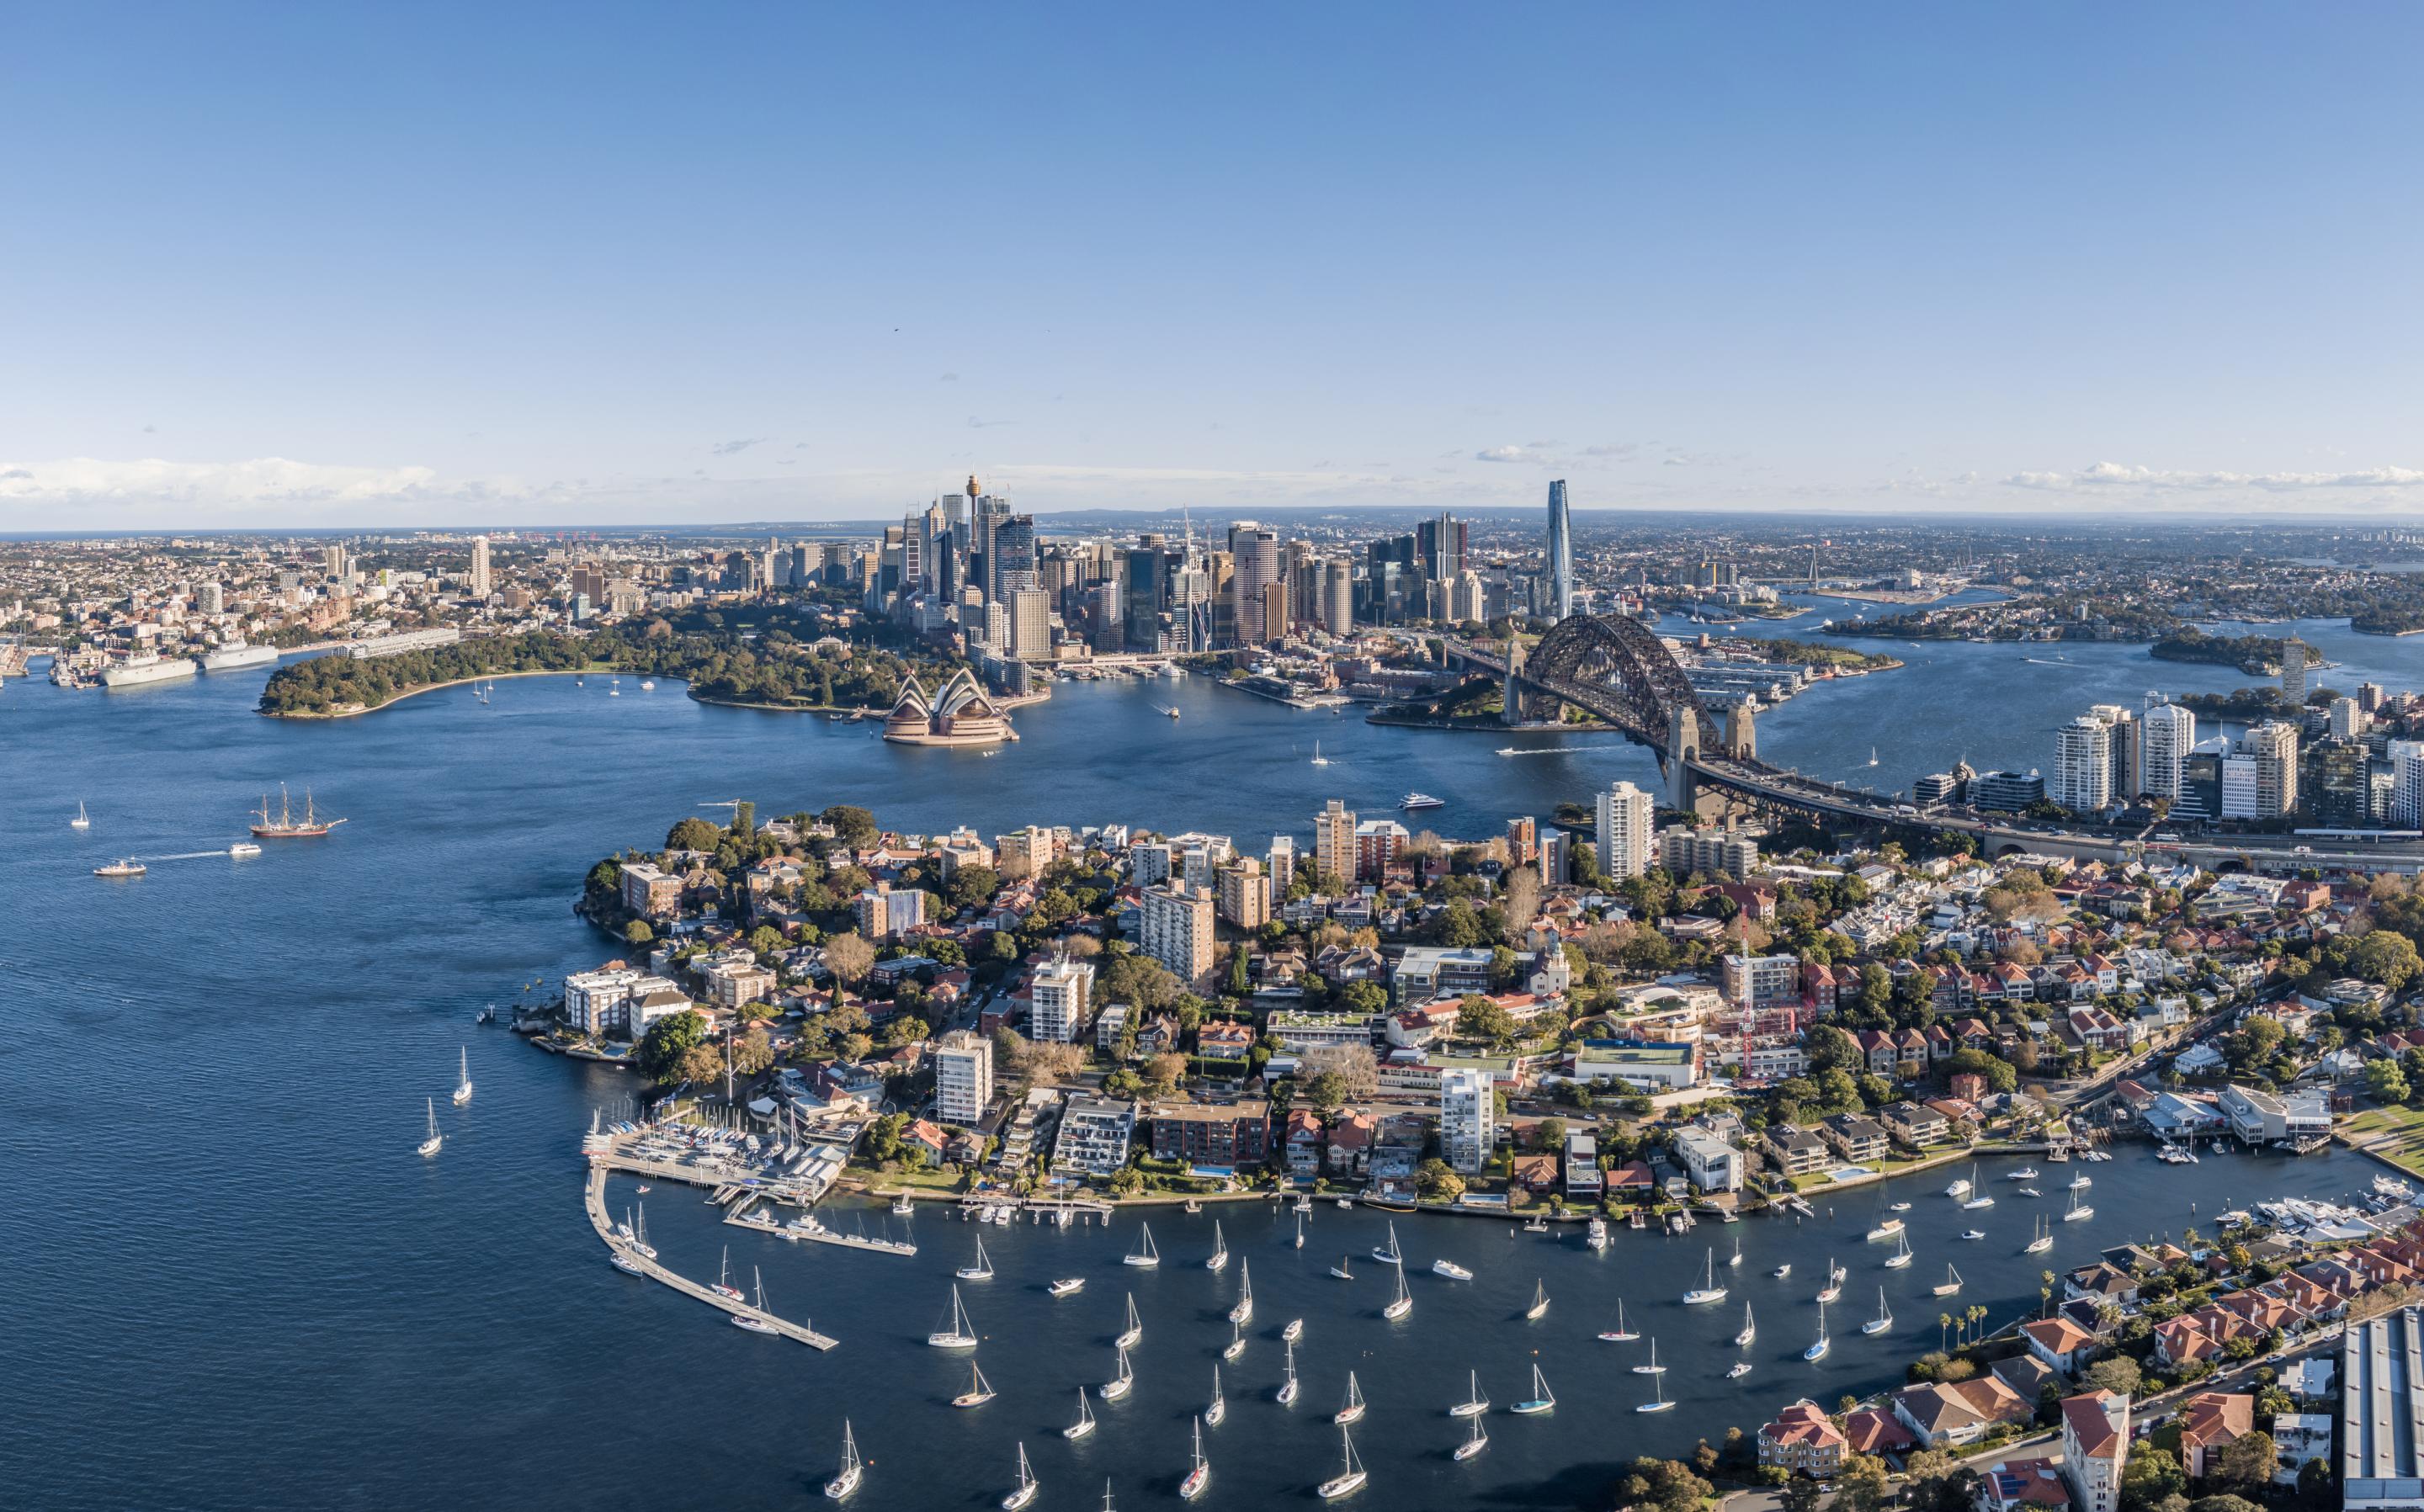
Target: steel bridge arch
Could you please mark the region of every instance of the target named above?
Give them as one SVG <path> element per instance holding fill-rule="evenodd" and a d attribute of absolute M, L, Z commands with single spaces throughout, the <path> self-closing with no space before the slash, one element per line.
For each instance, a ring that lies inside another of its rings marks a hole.
<path fill-rule="evenodd" d="M 1619 726 L 1626 735 L 1656 751 L 1663 763 L 1675 754 L 1668 749 L 1675 712 L 1689 709 L 1703 733 L 1711 728 L 1710 717 L 1676 660 L 1654 632 L 1631 616 L 1572 616 L 1558 622 L 1533 648 L 1516 676 Z"/>

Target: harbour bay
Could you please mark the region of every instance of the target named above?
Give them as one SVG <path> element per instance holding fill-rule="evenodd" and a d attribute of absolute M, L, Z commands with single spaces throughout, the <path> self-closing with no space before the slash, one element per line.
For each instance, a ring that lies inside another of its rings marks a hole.
<path fill-rule="evenodd" d="M 264 1500 L 367 1506 L 453 1501 L 553 1505 L 773 1504 L 808 1495 L 831 1470 L 845 1412 L 857 1424 L 874 1504 L 972 1506 L 1000 1496 L 1023 1438 L 1053 1504 L 1087 1504 L 1107 1472 L 1141 1505 L 1172 1500 L 1236 1281 L 1201 1269 L 1211 1218 L 1154 1218 L 1168 1263 L 1148 1274 L 1118 1266 L 1133 1227 L 996 1233 L 921 1213 L 914 1261 L 789 1245 L 722 1226 L 694 1192 L 662 1186 L 647 1198 L 651 1235 L 677 1270 L 710 1278 L 723 1245 L 764 1274 L 773 1306 L 843 1341 L 829 1356 L 735 1330 L 699 1305 L 611 1270 L 581 1213 L 577 1137 L 594 1108 L 630 1094 L 628 1074 L 543 1056 L 470 1020 L 527 980 L 593 966 L 612 949 L 568 912 L 587 863 L 713 801 L 749 795 L 766 811 L 855 802 L 902 828 L 1121 821 L 1256 836 L 1298 832 L 1328 796 L 1379 811 L 1417 787 L 1449 802 L 1425 821 L 1445 834 L 1482 834 L 1652 766 L 1614 736 L 1514 738 L 1586 749 L 1499 758 L 1500 739 L 1379 727 L 1236 695 L 1208 683 L 1061 685 L 999 756 L 883 746 L 869 728 L 540 677 L 500 686 L 492 705 L 450 689 L 359 719 L 304 726 L 252 716 L 257 675 L 98 694 L 11 684 L 0 718 L 20 790 L 0 823 L 12 861 L 0 890 L 22 927 L 0 948 L 14 1004 L 0 1103 L 19 1272 L 0 1340 L 13 1380 L 44 1382 L 0 1428 L 0 1470 L 37 1504 L 238 1506 Z M 1320 1206 L 1304 1251 L 1259 1207 L 1220 1215 L 1257 1287 L 1256 1336 L 1228 1379 L 1231 1418 L 1207 1437 L 1215 1505 L 1301 1496 L 1337 1453 L 1327 1417 L 1352 1366 L 1373 1402 L 1357 1441 L 1389 1505 L 1587 1505 L 1624 1459 L 1760 1422 L 1789 1399 L 1880 1389 L 1930 1340 L 1932 1266 L 1953 1258 L 2000 1322 L 2035 1304 L 2039 1257 L 2018 1257 L 2026 1206 L 2007 1199 L 1979 1246 L 1924 1176 L 1907 1183 L 1920 1264 L 1896 1277 L 1858 1240 L 1876 1198 L 1867 1190 L 1810 1225 L 1762 1219 L 1675 1240 L 1623 1233 L 1603 1256 L 1489 1222 L 1401 1218 L 1417 1307 L 1401 1326 L 1378 1320 L 1378 1280 L 1329 1281 L 1332 1250 L 1366 1251 L 1382 1219 Z M 1767 748 L 1814 772 L 1879 756 L 1881 787 L 1955 759 L 2021 765 L 2077 704 L 2140 687 L 2234 686 L 2228 670 L 2149 663 L 2142 646 L 2064 647 L 2091 673 L 2033 667 L 2019 646 L 1917 646 L 1906 670 L 1819 687 L 1764 717 Z M 2060 1263 L 2278 1190 L 2327 1195 L 2361 1187 L 2370 1170 L 2344 1153 L 2166 1168 L 2130 1151 L 2095 1170 L 2100 1217 L 2060 1233 Z M 185 855 L 241 837 L 243 813 L 283 781 L 352 822 L 327 840 L 274 845 L 263 857 L 164 860 L 128 884 L 86 874 L 112 855 Z M 969 1294 L 997 1401 L 954 1414 L 965 1365 L 921 1345 L 976 1232 L 989 1234 L 999 1275 Z M 1077 1387 L 1108 1378 L 1118 1294 L 1133 1283 L 1146 1321 L 1136 1393 L 1077 1446 L 1059 1439 Z M 1458 1466 L 1446 1408 L 1471 1368 L 1504 1405 L 1539 1362 L 1560 1401 L 1546 1420 L 1493 1419 L 1490 1452 Z M 1735 1288 L 1761 1309 L 1753 1374 L 1726 1382 L 1736 1308 L 1681 1310 L 1706 1247 L 1742 1234 L 1746 1257 Z M 1673 1361 L 1674 1414 L 1635 1418 L 1641 1384 L 1593 1334 L 1619 1294 Z M 1833 1353 L 1814 1369 L 1797 1360 L 1815 1319 L 1805 1282 L 1831 1248 L 1852 1270 Z M 479 1094 L 440 1116 L 444 1154 L 414 1159 L 423 1097 L 443 1094 L 467 1042 Z M 1291 1414 L 1270 1404 L 1283 1322 L 1304 1315 L 1303 1399 Z M 2404 681 L 2416 681 L 2414 643 L 2369 638 L 2331 655 Z M 1885 1281 L 1902 1325 L 1887 1340 L 1858 1338 L 1863 1291 Z M 737 1412 L 742 1434 L 688 1451 L 695 1417 Z M 1045 1278 L 1088 1273 L 1079 1297 L 1046 1299 Z M 1546 1318 L 1520 1320 L 1537 1277 L 1554 1298 Z M 1427 1274 L 1438 1254 L 1475 1270 L 1470 1284 Z M 80 798 L 95 827 L 66 828 Z"/>

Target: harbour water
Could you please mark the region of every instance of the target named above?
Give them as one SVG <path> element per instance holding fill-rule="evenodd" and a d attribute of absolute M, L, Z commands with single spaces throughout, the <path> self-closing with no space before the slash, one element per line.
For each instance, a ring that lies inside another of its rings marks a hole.
<path fill-rule="evenodd" d="M 1327 796 L 1381 812 L 1411 788 L 1449 800 L 1427 824 L 1475 835 L 1651 767 L 1644 754 L 1600 736 L 1582 753 L 1502 759 L 1502 739 L 1379 728 L 1186 682 L 1061 687 L 1001 756 L 885 747 L 865 726 L 696 706 L 677 688 L 539 677 L 500 683 L 492 705 L 450 689 L 361 720 L 292 724 L 254 717 L 257 672 L 104 694 L 16 681 L 0 697 L 0 744 L 15 784 L 0 817 L 0 980 L 9 987 L 0 1055 L 0 1160 L 9 1174 L 0 1370 L 19 1389 L 0 1424 L 0 1484 L 40 1507 L 463 1504 L 607 1507 L 792 1504 L 830 1474 L 846 1412 L 871 1463 L 862 1505 L 973 1507 L 1001 1494 L 1023 1439 L 1054 1505 L 1091 1505 L 1108 1473 L 1127 1506 L 1171 1502 L 1240 1271 L 1204 1272 L 1212 1216 L 1156 1219 L 1166 1265 L 1148 1274 L 1118 1265 L 1133 1228 L 1001 1231 L 921 1213 L 914 1261 L 788 1244 L 721 1226 L 696 1192 L 661 1186 L 647 1197 L 651 1238 L 685 1275 L 711 1278 L 722 1248 L 764 1274 L 770 1305 L 843 1341 L 830 1355 L 743 1332 L 696 1303 L 611 1270 L 582 1213 L 577 1138 L 594 1106 L 629 1095 L 627 1074 L 543 1056 L 471 1018 L 528 981 L 594 965 L 610 951 L 568 913 L 589 862 L 713 801 L 751 796 L 764 814 L 852 801 L 901 826 L 1126 821 L 1255 836 L 1306 824 Z M 1927 1287 L 1951 1258 L 1999 1321 L 2036 1301 L 2025 1203 L 2006 1198 L 1974 1246 L 1936 1176 L 1914 1181 L 1915 1266 L 1880 1272 L 1865 1194 L 1812 1225 L 1758 1221 L 1674 1240 L 1626 1233 L 1603 1256 L 1481 1220 L 1400 1219 L 1417 1303 L 1404 1325 L 1379 1321 L 1379 1217 L 1318 1207 L 1305 1250 L 1266 1209 L 1222 1216 L 1258 1294 L 1252 1345 L 1228 1377 L 1231 1417 L 1206 1437 L 1216 1505 L 1300 1497 L 1337 1452 L 1327 1416 L 1354 1367 L 1374 1405 L 1357 1435 L 1379 1506 L 1597 1504 L 1621 1459 L 1761 1420 L 1788 1400 L 1885 1386 L 1936 1327 Z M 2036 747 L 2075 707 L 2143 687 L 2232 686 L 2227 670 L 2149 665 L 2129 646 L 2053 693 L 2007 668 L 2021 647 L 1922 647 L 1912 670 L 1820 689 L 1767 716 L 1762 740 L 1811 771 L 1864 759 L 1880 730 L 1909 732 L 1884 758 L 1935 771 L 1962 752 L 1916 744 L 1935 728 Z M 2092 1168 L 2098 1218 L 2059 1228 L 2058 1261 L 2278 1190 L 2328 1195 L 2363 1186 L 2361 1163 L 2339 1154 L 2166 1168 L 2136 1156 Z M 966 1365 L 922 1344 L 979 1233 L 996 1252 L 997 1280 L 967 1289 L 997 1401 L 954 1413 Z M 1490 1452 L 1456 1466 L 1445 1409 L 1473 1367 L 1503 1407 L 1539 1360 L 1560 1401 L 1547 1419 L 1491 1418 Z M 1109 1377 L 1111 1320 L 1131 1285 L 1147 1321 L 1136 1389 L 1089 1441 L 1061 1440 L 1077 1388 Z M 247 810 L 283 781 L 350 822 L 331 836 L 229 858 Z M 1668 1361 L 1675 1413 L 1635 1417 L 1645 1380 L 1595 1339 L 1619 1294 Z M 1806 1367 L 1814 1276 L 1830 1248 L 1852 1270 L 1829 1360 Z M 1746 1257 L 1727 1307 L 1682 1312 L 1705 1244 L 1742 1234 Z M 1272 1405 L 1282 1324 L 1304 1315 L 1303 1397 L 1292 1413 Z M 2394 683 L 2413 641 L 2325 649 Z M 1744 1297 L 1759 1307 L 1753 1375 L 1723 1380 Z M 1890 1343 L 1857 1335 L 1884 1277 L 1901 1323 Z M 158 858 L 139 881 L 102 882 L 89 868 L 118 855 Z M 434 1160 L 413 1155 L 431 1095 L 447 1142 Z M 478 1093 L 460 1109 L 444 1099 L 466 1043 Z M 1081 1272 L 1087 1292 L 1055 1303 L 1043 1281 Z M 1538 1324 L 1520 1319 L 1537 1277 L 1555 1300 Z M 1443 1253 L 1476 1271 L 1469 1284 L 1427 1273 Z M 1324 1275 L 1338 1251 L 1358 1256 L 1352 1286 Z"/>

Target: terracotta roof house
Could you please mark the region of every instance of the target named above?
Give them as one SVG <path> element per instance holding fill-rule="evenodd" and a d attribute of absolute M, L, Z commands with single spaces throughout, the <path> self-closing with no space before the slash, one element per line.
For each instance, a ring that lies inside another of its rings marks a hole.
<path fill-rule="evenodd" d="M 1762 1425 L 1758 1433 L 1758 1463 L 1823 1479 L 1839 1472 L 1849 1444 L 1845 1435 L 1814 1402 L 1805 1398 L 1785 1408 L 1776 1420 Z"/>
<path fill-rule="evenodd" d="M 2185 1400 L 2177 1411 L 2182 1466 L 2192 1477 L 2205 1477 L 2213 1468 L 2212 1455 L 2254 1427 L 2254 1396 L 2206 1391 Z"/>

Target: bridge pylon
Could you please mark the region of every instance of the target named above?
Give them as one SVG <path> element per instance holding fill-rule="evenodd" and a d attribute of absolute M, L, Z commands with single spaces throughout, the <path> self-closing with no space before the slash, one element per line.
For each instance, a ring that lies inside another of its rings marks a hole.
<path fill-rule="evenodd" d="M 1688 812 L 1695 810 L 1695 781 L 1690 763 L 1701 756 L 1701 736 L 1696 708 L 1686 703 L 1670 707 L 1666 756 L 1666 807 Z"/>

